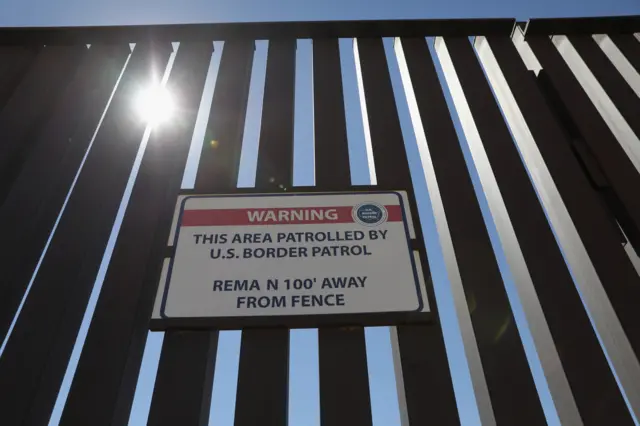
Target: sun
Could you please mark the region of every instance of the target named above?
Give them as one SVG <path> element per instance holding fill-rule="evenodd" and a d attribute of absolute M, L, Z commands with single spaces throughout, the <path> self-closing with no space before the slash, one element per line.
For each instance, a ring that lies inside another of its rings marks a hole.
<path fill-rule="evenodd" d="M 152 125 L 164 123 L 172 117 L 174 112 L 174 102 L 170 92 L 164 87 L 160 85 L 151 85 L 140 90 L 135 99 L 135 110 L 139 117 L 147 123 Z"/>

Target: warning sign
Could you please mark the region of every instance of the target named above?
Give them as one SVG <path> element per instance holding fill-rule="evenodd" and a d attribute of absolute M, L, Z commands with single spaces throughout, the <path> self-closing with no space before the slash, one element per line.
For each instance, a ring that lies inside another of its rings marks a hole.
<path fill-rule="evenodd" d="M 173 241 L 175 253 L 168 266 L 157 300 L 155 316 L 162 319 L 183 318 L 259 317 L 414 312 L 428 312 L 421 271 L 411 246 L 413 228 L 405 201 L 406 195 L 399 192 L 361 192 L 357 193 L 321 193 L 223 196 L 187 196 L 181 200 Z"/>

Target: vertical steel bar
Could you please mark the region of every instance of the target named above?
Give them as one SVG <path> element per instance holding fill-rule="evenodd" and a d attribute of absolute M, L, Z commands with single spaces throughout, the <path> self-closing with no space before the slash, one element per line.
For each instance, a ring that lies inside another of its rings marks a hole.
<path fill-rule="evenodd" d="M 640 185 L 640 174 L 635 170 L 618 142 L 624 141 L 616 141 L 598 116 L 594 106 L 590 102 L 558 51 L 547 37 L 528 37 L 527 41 L 537 59 L 543 67 L 556 92 L 560 96 L 572 119 L 601 165 L 603 171 L 625 207 L 635 226 L 635 231 L 640 232 L 640 200 L 637 190 Z M 640 354 L 640 323 L 635 319 L 633 328 L 627 330 L 627 334 L 635 349 L 636 354 Z M 639 279 L 636 274 L 628 276 L 632 281 L 621 280 L 616 287 L 621 293 L 619 302 L 624 306 L 629 302 L 628 295 L 623 296 L 625 287 L 622 283 L 630 283 Z M 626 317 L 619 310 L 618 314 L 624 325 Z M 618 244 L 614 252 L 607 250 L 610 255 L 623 249 Z M 592 256 L 594 263 L 604 259 Z M 615 298 L 610 295 L 614 303 Z M 630 316 L 627 320 L 632 321 Z"/>
<path fill-rule="evenodd" d="M 236 186 L 254 53 L 254 41 L 227 41 L 224 46 L 220 64 L 194 189 L 201 193 L 216 193 L 231 192 Z M 209 414 L 218 335 L 217 331 L 169 331 L 165 333 L 148 424 L 153 425 L 207 425 Z M 159 273 L 158 268 L 152 276 L 153 284 L 157 285 Z M 164 244 L 168 240 L 160 238 Z"/>
<path fill-rule="evenodd" d="M 32 66 L 13 93 L 0 114 L 0 132 L 2 139 L 0 146 L 0 203 L 3 201 L 23 163 L 37 139 L 34 137 L 51 113 L 54 105 L 74 76 L 81 60 L 87 52 L 86 46 L 50 46 L 44 48 L 36 58 Z"/>
<path fill-rule="evenodd" d="M 261 127 L 257 170 L 256 175 L 256 188 L 262 191 L 273 191 L 277 192 L 292 186 L 293 172 L 293 138 L 296 40 L 269 40 Z"/>
<path fill-rule="evenodd" d="M 3 419 L 8 424 L 42 425 L 47 423 L 64 375 L 98 270 L 144 130 L 145 124 L 132 111 L 131 99 L 143 84 L 148 84 L 153 71 L 163 70 L 171 50 L 169 44 L 160 46 L 137 46 L 83 167 L 35 280 L 0 361 L 0 398 L 3 402 Z"/>
<path fill-rule="evenodd" d="M 33 150 L 23 165 L 0 209 L 0 233 L 3 237 L 3 245 L 0 263 L 4 278 L 0 293 L 0 335 L 4 336 L 16 312 L 85 153 L 130 51 L 128 46 L 102 46 L 94 45 L 79 68 L 76 77 L 61 96 L 50 117 L 37 134 Z"/>
<path fill-rule="evenodd" d="M 148 421 L 149 426 L 171 425 L 202 426 L 208 424 L 210 408 L 214 366 L 218 339 L 218 332 L 169 331 L 165 334 Z"/>
<path fill-rule="evenodd" d="M 320 390 L 320 416 L 322 425 L 331 426 L 372 425 L 372 421 L 364 327 L 353 327 L 351 328 L 322 328 L 318 329 Z M 351 185 L 350 168 L 339 47 L 339 39 L 318 39 L 313 41 L 313 74 L 315 166 L 316 188 L 323 190 L 347 190 Z"/>
<path fill-rule="evenodd" d="M 245 329 L 242 333 L 234 426 L 252 426 L 256 424 L 267 426 L 285 426 L 288 422 L 288 378 L 289 332 L 285 327 L 271 329 Z M 293 139 L 296 39 L 291 39 L 269 41 L 256 180 L 256 190 L 266 192 L 278 192 L 290 188 L 293 183 Z"/>
<path fill-rule="evenodd" d="M 627 83 L 632 89 L 636 95 L 640 97 L 640 74 L 608 35 L 604 34 L 595 34 L 591 37 L 595 40 L 599 47 L 615 67 Z M 639 49 L 639 56 L 640 54 L 640 47 Z"/>
<path fill-rule="evenodd" d="M 543 40 L 534 40 L 535 55 L 545 68 L 551 84 L 566 104 L 566 91 L 570 91 L 574 98 L 566 106 L 573 121 L 583 131 L 589 130 L 600 137 L 606 137 L 605 142 L 609 145 L 617 139 L 617 143 L 621 145 L 639 174 L 640 172 L 640 139 L 612 99 L 604 89 L 573 45 L 566 36 L 554 36 L 548 44 Z M 556 85 L 561 79 L 567 84 L 574 81 L 567 89 Z M 585 129 L 585 124 L 577 124 L 587 118 L 590 127 Z M 573 106 L 575 99 L 585 103 L 577 107 Z M 587 144 L 592 146 L 593 142 L 585 137 Z M 548 49 L 555 44 L 555 49 Z"/>
<path fill-rule="evenodd" d="M 633 251 L 634 246 L 640 248 L 640 235 L 637 231 L 633 218 L 625 207 L 603 171 L 599 161 L 585 142 L 580 131 L 572 118 L 560 96 L 550 81 L 548 73 L 543 70 L 536 76 L 538 86 L 553 114 L 566 132 L 572 150 L 578 158 L 579 163 L 606 207 L 606 211 L 615 228 L 620 230 L 619 235 L 621 244 L 629 244 L 629 250 Z"/>
<path fill-rule="evenodd" d="M 574 283 L 516 147 L 511 137 L 471 46 L 460 53 L 456 68 L 478 131 L 478 138 L 468 138 L 474 158 L 479 170 L 506 254 L 534 340 L 545 374 L 560 419 L 569 425 L 582 421 L 586 426 L 610 423 L 632 425 L 633 421 L 618 387 Z M 475 43 L 478 53 L 487 72 L 505 61 L 521 61 L 513 44 L 508 37 L 478 37 Z M 492 186 L 500 191 L 490 191 Z"/>
<path fill-rule="evenodd" d="M 314 119 L 315 171 L 315 185 L 327 190 L 343 190 L 351 185 L 351 179 L 344 99 L 339 44 L 339 39 L 313 39 L 313 105 Z"/>
<path fill-rule="evenodd" d="M 254 41 L 227 41 L 224 45 L 210 115 L 195 182 L 195 189 L 200 192 L 234 191 L 237 184 L 245 121 L 254 56 L 255 45 Z"/>
<path fill-rule="evenodd" d="M 491 401 L 482 401 L 491 404 L 496 424 L 544 424 L 545 420 L 504 285 L 499 278 L 499 272 L 493 269 L 497 266 L 486 229 L 484 228 L 479 206 L 473 192 L 473 187 L 467 173 L 464 184 L 465 196 L 474 200 L 468 204 L 472 209 L 454 203 L 462 203 L 461 185 L 454 186 L 449 184 L 455 182 L 450 174 L 457 173 L 451 170 L 448 159 L 443 158 L 439 166 L 434 158 L 434 168 L 437 174 L 440 167 L 443 177 L 438 181 L 450 194 L 442 194 L 445 213 L 450 230 L 462 282 L 468 299 L 472 300 L 475 310 L 470 318 L 478 346 L 480 360 Z M 445 77 L 466 135 L 470 117 L 461 114 L 461 96 L 454 63 L 468 51 L 472 51 L 467 38 L 436 38 L 436 49 Z M 450 151 L 454 145 L 456 149 L 455 155 L 461 171 L 465 169 L 462 152 L 456 143 L 448 144 Z M 435 140 L 429 145 L 434 154 L 444 150 L 443 146 Z M 499 129 L 491 128 L 492 137 L 504 137 Z M 498 272 L 498 276 L 482 272 L 490 264 L 490 273 Z M 485 260 L 478 257 L 479 251 L 486 254 Z M 472 377 L 480 372 L 471 367 Z M 473 222 L 470 222 L 470 211 L 474 211 Z M 486 281 L 480 282 L 477 277 L 484 276 Z M 483 248 L 479 250 L 478 242 Z M 446 203 L 451 203 L 449 209 Z"/>
<path fill-rule="evenodd" d="M 629 34 L 609 34 L 609 37 L 626 58 L 632 65 L 639 74 L 640 72 L 640 40 L 633 35 Z"/>
<path fill-rule="evenodd" d="M 522 62 L 507 58 L 498 58 L 499 68 L 488 68 L 488 75 L 503 112 L 509 124 L 522 159 L 526 165 L 554 232 L 591 320 L 627 398 L 628 404 L 637 417 L 640 406 L 640 367 L 633 348 L 637 353 L 639 323 L 632 301 L 640 297 L 640 278 L 620 243 L 618 231 L 610 220 L 601 202 L 581 168 L 570 146 L 566 133 L 552 112 L 535 79 Z M 535 65 L 535 56 L 517 29 L 513 40 L 520 55 L 529 68 Z"/>
<path fill-rule="evenodd" d="M 141 363 L 143 346 L 135 342 L 140 336 L 146 337 L 147 321 L 139 321 L 141 310 L 149 314 L 155 293 L 146 288 L 150 283 L 145 277 L 150 269 L 160 269 L 178 194 L 186 162 L 197 113 L 212 52 L 212 43 L 185 43 L 180 44 L 166 88 L 176 101 L 175 112 L 168 122 L 158 124 L 152 133 L 145 152 L 104 281 L 78 365 L 69 392 L 60 425 L 78 424 L 109 425 L 126 423 L 129 412 L 117 413 L 120 406 L 130 407 L 132 401 L 120 402 L 121 395 L 132 398 L 139 368 L 126 368 L 130 357 Z M 125 377 L 128 373 L 134 377 Z M 124 383 L 128 388 L 122 389 Z"/>
<path fill-rule="evenodd" d="M 638 120 L 638 115 L 640 111 L 640 99 L 600 48 L 591 36 L 581 35 L 568 35 L 567 39 L 576 51 L 612 101 L 615 105 L 615 107 L 633 130 L 636 135 L 640 137 L 640 120 Z"/>
<path fill-rule="evenodd" d="M 408 191 L 411 212 L 415 222 L 416 233 L 429 304 L 436 319 L 438 315 L 433 287 L 430 279 L 422 232 L 418 222 L 418 212 L 398 115 L 382 40 L 377 38 L 355 40 L 354 47 L 361 93 L 365 101 L 362 106 L 369 125 L 369 139 L 373 152 L 378 188 Z M 397 327 L 397 335 L 406 403 L 406 417 L 412 425 L 432 424 L 445 425 L 460 425 L 442 333 L 441 326 L 437 323 L 426 325 L 403 325 Z"/>

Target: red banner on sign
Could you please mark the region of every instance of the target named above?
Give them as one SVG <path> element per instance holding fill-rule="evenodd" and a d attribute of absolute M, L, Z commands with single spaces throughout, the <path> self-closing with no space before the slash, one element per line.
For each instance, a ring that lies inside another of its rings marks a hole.
<path fill-rule="evenodd" d="M 351 223 L 356 222 L 353 217 L 354 206 L 342 206 L 338 207 L 298 207 L 284 208 L 230 209 L 186 210 L 182 214 L 181 226 L 240 226 L 263 225 L 310 224 Z M 384 207 L 386 211 L 386 221 L 395 222 L 402 221 L 402 213 L 400 205 L 388 205 Z"/>

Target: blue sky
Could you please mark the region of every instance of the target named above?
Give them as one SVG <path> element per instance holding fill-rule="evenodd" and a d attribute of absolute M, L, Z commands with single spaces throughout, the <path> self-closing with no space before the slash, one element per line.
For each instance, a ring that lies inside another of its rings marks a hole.
<path fill-rule="evenodd" d="M 594 0 L 541 0 L 533 1 L 495 0 L 489 1 L 455 0 L 440 1 L 428 0 L 322 0 L 224 0 L 220 1 L 200 0 L 96 0 L 92 1 L 74 0 L 45 1 L 41 0 L 1 0 L 0 25 L 89 25 L 243 21 L 359 19 L 482 17 L 515 17 L 524 19 L 530 17 L 608 15 L 637 13 L 640 7 L 635 0 L 598 1 Z"/>
<path fill-rule="evenodd" d="M 290 0 L 226 0 L 214 2 L 201 0 L 122 0 L 100 1 L 59 0 L 54 2 L 41 0 L 0 0 L 0 26 L 49 26 L 261 21 L 418 18 L 539 17 L 640 14 L 640 2 L 635 0 L 598 1 L 590 0 L 554 0 L 520 1 L 496 0 L 489 2 L 465 0 L 430 1 L 404 0 L 328 0 L 324 1 Z M 395 93 L 417 193 L 435 287 L 462 419 L 465 426 L 479 424 L 454 313 L 425 183 L 421 173 L 418 153 L 390 40 L 385 41 Z M 291 332 L 290 421 L 291 426 L 319 426 L 317 334 L 310 329 Z M 367 343 L 374 426 L 400 426 L 388 331 L 385 327 L 367 329 Z M 313 184 L 312 118 L 311 95 L 311 42 L 305 39 L 299 42 L 297 54 L 294 185 Z M 220 337 L 210 425 L 232 426 L 240 333 L 224 331 Z M 341 49 L 353 183 L 364 184 L 369 180 L 351 41 L 341 40 Z M 252 186 L 255 170 L 266 53 L 266 42 L 258 42 L 255 61 L 239 181 L 239 186 Z M 528 350 L 550 424 L 558 424 L 526 328 L 502 253 L 482 195 L 478 193 L 480 200 L 522 335 Z M 145 424 L 163 333 L 150 333 L 130 425 Z M 90 305 L 51 424 L 56 425 L 92 311 Z M 217 43 L 203 97 L 203 106 L 209 107 L 222 45 Z M 184 187 L 191 187 L 202 137 L 197 126 Z M 113 244 L 118 235 L 113 232 L 92 299 L 95 303 Z M 469 165 L 471 160 L 458 124 L 457 128 Z M 200 116 L 205 119 L 209 112 L 201 107 Z M 479 187 L 477 178 L 472 170 L 473 182 Z M 114 231 L 118 229 L 120 216 L 114 225 Z"/>

